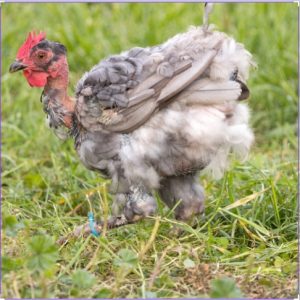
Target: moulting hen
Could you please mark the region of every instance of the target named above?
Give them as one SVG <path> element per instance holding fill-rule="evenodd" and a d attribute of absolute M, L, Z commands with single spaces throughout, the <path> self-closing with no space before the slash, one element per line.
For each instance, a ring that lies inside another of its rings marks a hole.
<path fill-rule="evenodd" d="M 246 104 L 240 102 L 250 95 L 245 83 L 252 63 L 250 53 L 232 38 L 207 26 L 190 28 L 186 33 L 179 34 L 160 45 L 147 48 L 134 48 L 126 52 L 106 58 L 82 76 L 77 85 L 75 101 L 67 95 L 68 77 L 69 73 L 65 47 L 61 44 L 47 40 L 44 33 L 36 34 L 30 33 L 18 52 L 15 62 L 10 65 L 10 72 L 22 70 L 30 86 L 44 88 L 41 99 L 50 126 L 60 138 L 69 137 L 74 139 L 76 150 L 82 163 L 89 169 L 97 171 L 112 179 L 111 192 L 116 195 L 112 206 L 113 216 L 109 221 L 109 226 L 113 227 L 123 223 L 130 223 L 155 212 L 157 205 L 152 191 L 157 190 L 163 201 L 170 207 L 178 204 L 175 210 L 175 218 L 182 220 L 187 220 L 204 210 L 204 192 L 198 180 L 199 171 L 211 169 L 215 176 L 220 176 L 226 167 L 229 152 L 235 152 L 243 157 L 247 154 L 253 140 L 253 134 L 248 124 L 249 112 Z"/>

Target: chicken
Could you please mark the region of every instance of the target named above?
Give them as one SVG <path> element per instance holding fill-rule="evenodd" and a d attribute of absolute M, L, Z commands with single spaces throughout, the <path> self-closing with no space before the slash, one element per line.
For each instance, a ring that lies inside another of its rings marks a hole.
<path fill-rule="evenodd" d="M 75 148 L 82 163 L 88 168 L 112 179 L 111 192 L 114 196 L 112 207 L 113 216 L 110 220 L 111 227 L 121 223 L 130 223 L 154 214 L 157 206 L 153 191 L 157 190 L 161 198 L 169 208 L 176 206 L 174 212 L 177 219 L 187 221 L 204 211 L 204 191 L 199 181 L 199 171 L 210 170 L 217 177 L 221 176 L 227 166 L 229 152 L 235 152 L 243 158 L 247 155 L 254 138 L 252 131 L 248 125 L 249 111 L 246 104 L 240 101 L 248 98 L 249 91 L 246 85 L 249 69 L 252 64 L 251 54 L 232 38 L 207 26 L 190 28 L 187 32 L 177 35 L 160 45 L 147 48 L 134 48 L 120 54 L 111 56 L 101 61 L 81 77 L 77 85 L 75 101 L 67 95 L 68 79 L 68 66 L 65 47 L 59 43 L 47 40 L 45 34 L 30 33 L 18 52 L 15 61 L 10 67 L 10 72 L 22 70 L 25 77 L 31 87 L 43 87 L 41 100 L 49 125 L 61 139 L 69 137 L 74 139 Z"/>

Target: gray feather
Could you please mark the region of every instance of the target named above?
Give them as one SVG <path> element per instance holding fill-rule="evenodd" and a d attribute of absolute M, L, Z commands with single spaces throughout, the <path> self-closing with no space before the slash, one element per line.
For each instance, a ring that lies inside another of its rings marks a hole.
<path fill-rule="evenodd" d="M 246 105 L 237 101 L 249 95 L 244 85 L 248 76 L 248 70 L 251 64 L 251 55 L 243 47 L 225 34 L 205 28 L 192 28 L 188 32 L 177 35 L 161 45 L 149 48 L 134 48 L 124 53 L 106 58 L 84 75 L 77 85 L 76 119 L 78 124 L 74 133 L 76 148 L 83 163 L 89 168 L 102 173 L 112 179 L 112 191 L 117 194 L 114 205 L 114 212 L 125 215 L 128 221 L 154 213 L 156 206 L 152 193 L 154 189 L 158 190 L 163 201 L 171 208 L 179 201 L 181 201 L 175 211 L 176 218 L 184 220 L 203 211 L 204 192 L 198 181 L 197 171 L 210 171 L 217 176 L 226 170 L 229 152 L 246 155 L 253 141 L 253 134 L 249 126 L 249 113 Z"/>

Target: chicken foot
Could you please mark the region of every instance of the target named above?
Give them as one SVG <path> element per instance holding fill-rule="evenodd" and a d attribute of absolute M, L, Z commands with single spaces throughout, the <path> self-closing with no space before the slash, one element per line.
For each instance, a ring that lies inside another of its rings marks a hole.
<path fill-rule="evenodd" d="M 127 194 L 117 194 L 113 205 L 113 216 L 108 217 L 106 221 L 101 221 L 97 224 L 95 221 L 94 226 L 95 231 L 101 234 L 103 228 L 112 229 L 126 225 L 134 223 L 146 217 L 154 214 L 156 210 L 157 205 L 155 200 L 153 196 L 145 191 L 144 187 L 139 186 L 135 187 L 130 187 L 131 193 Z M 92 233 L 90 222 L 85 223 L 85 224 L 78 226 L 71 232 L 65 236 L 62 237 L 56 242 L 61 245 L 67 242 L 71 238 L 77 238 L 81 236 L 85 237 Z M 121 208 L 124 211 L 120 212 Z"/>
<path fill-rule="evenodd" d="M 117 216 L 111 216 L 107 219 L 106 226 L 104 221 L 102 221 L 98 223 L 94 222 L 94 227 L 95 231 L 101 234 L 103 228 L 104 228 L 105 225 L 107 229 L 112 229 L 120 227 L 126 225 L 134 223 L 135 222 L 127 220 L 124 214 Z M 84 224 L 76 227 L 75 228 L 72 232 L 71 232 L 66 235 L 59 238 L 57 242 L 60 245 L 65 244 L 69 239 L 82 237 L 86 237 L 90 234 L 92 233 L 92 232 L 89 221 Z"/>

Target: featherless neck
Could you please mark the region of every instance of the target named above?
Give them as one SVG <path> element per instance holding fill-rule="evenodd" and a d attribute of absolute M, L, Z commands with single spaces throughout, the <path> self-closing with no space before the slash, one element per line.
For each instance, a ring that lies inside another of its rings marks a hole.
<path fill-rule="evenodd" d="M 47 83 L 44 89 L 42 97 L 42 101 L 44 106 L 44 110 L 48 115 L 50 119 L 50 126 L 54 126 L 54 128 L 61 126 L 64 126 L 70 128 L 72 127 L 72 116 L 74 112 L 75 106 L 74 102 L 67 94 L 68 82 L 69 84 L 68 73 L 68 66 L 66 60 L 64 63 L 60 64 L 60 67 L 52 70 L 47 80 Z"/>

